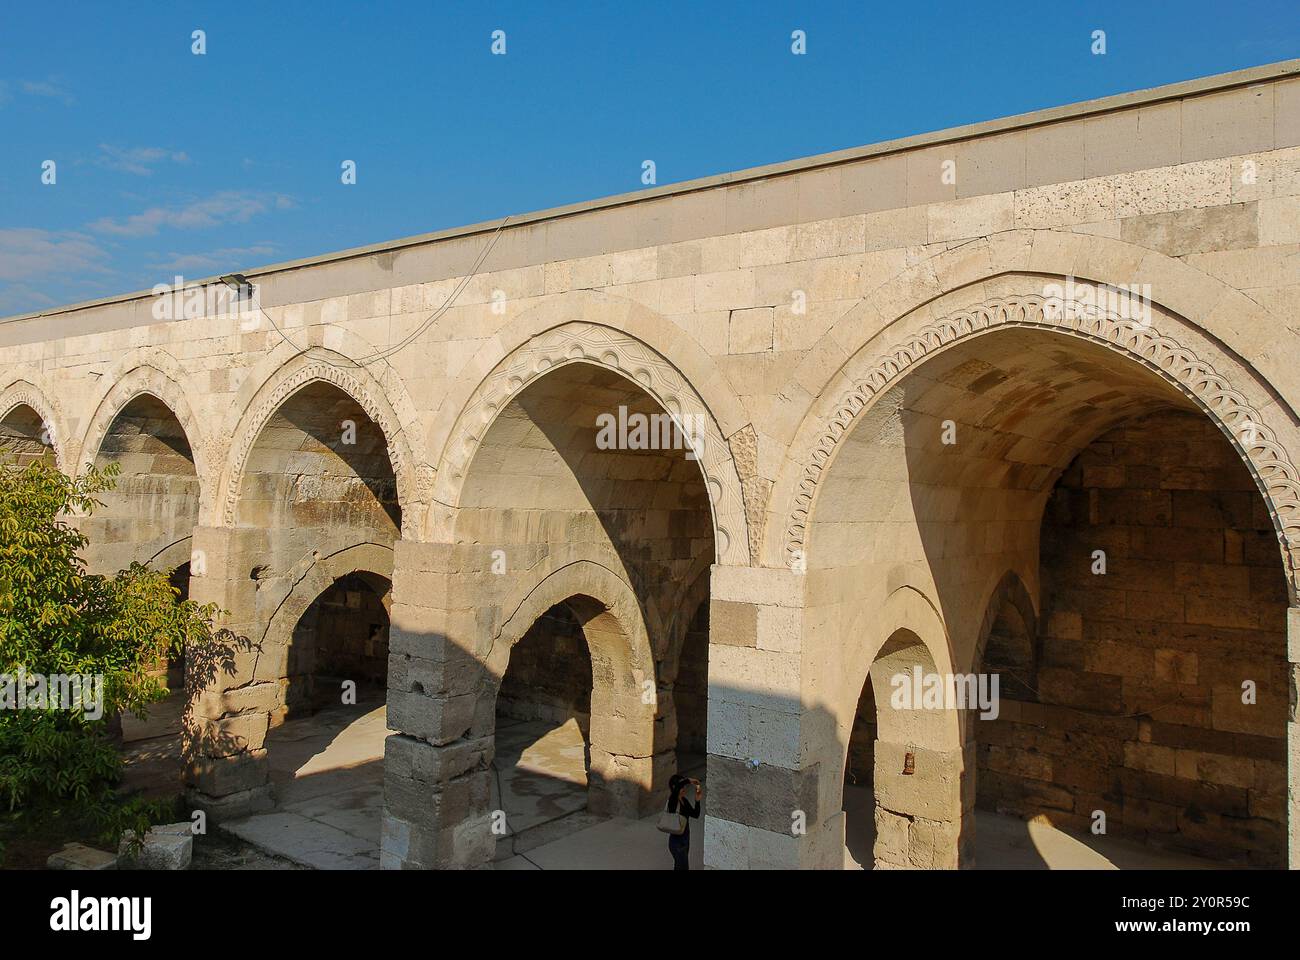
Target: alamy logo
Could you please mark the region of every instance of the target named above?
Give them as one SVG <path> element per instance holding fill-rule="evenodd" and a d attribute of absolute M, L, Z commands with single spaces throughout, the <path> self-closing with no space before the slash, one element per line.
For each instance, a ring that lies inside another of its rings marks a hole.
<path fill-rule="evenodd" d="M 73 889 L 68 897 L 56 897 L 51 902 L 50 930 L 58 932 L 100 931 L 130 931 L 136 941 L 151 939 L 151 897 L 81 897 L 78 890 Z"/>
<path fill-rule="evenodd" d="M 104 677 L 100 675 L 80 675 L 27 673 L 22 667 L 14 674 L 0 673 L 0 710 L 81 710 L 87 720 L 96 721 L 104 715 Z"/>
<path fill-rule="evenodd" d="M 689 414 L 679 417 L 665 413 L 647 414 L 636 412 L 629 414 L 627 406 L 619 405 L 617 416 L 612 413 L 602 413 L 596 417 L 597 430 L 596 447 L 602 450 L 686 450 L 686 459 L 699 459 L 703 453 L 705 433 L 704 414 Z"/>
<path fill-rule="evenodd" d="M 926 674 L 917 664 L 910 673 L 897 673 L 891 679 L 891 708 L 898 710 L 916 710 L 979 709 L 981 719 L 996 719 L 999 714 L 999 695 L 1000 679 L 998 674 Z"/>
<path fill-rule="evenodd" d="M 1094 320 L 1108 316 L 1137 322 L 1144 328 L 1152 323 L 1150 284 L 1122 284 L 1118 285 L 1078 283 L 1073 276 L 1065 277 L 1065 284 L 1050 283 L 1043 286 L 1044 305 L 1044 317 L 1049 320 Z"/>

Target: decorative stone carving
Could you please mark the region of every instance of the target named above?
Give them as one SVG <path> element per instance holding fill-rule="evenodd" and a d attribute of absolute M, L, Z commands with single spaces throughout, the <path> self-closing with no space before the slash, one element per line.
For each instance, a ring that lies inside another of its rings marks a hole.
<path fill-rule="evenodd" d="M 356 377 L 335 364 L 317 361 L 308 363 L 279 381 L 267 396 L 244 420 L 245 425 L 232 444 L 228 484 L 222 508 L 222 522 L 229 527 L 235 525 L 243 474 L 251 451 L 265 424 L 291 395 L 312 382 L 321 381 L 333 384 L 361 405 L 368 417 L 378 425 L 385 439 L 389 458 L 395 475 L 402 512 L 404 535 L 414 527 L 413 508 L 417 504 L 418 487 L 414 480 L 411 460 L 401 439 L 401 428 L 390 408 L 376 400 L 372 391 Z"/>
<path fill-rule="evenodd" d="M 0 394 L 0 419 L 4 418 L 18 406 L 27 405 L 40 416 L 46 428 L 50 430 L 57 466 L 66 472 L 69 468 L 67 463 L 68 451 L 68 438 L 59 435 L 59 425 L 63 422 L 60 409 L 51 401 L 33 384 L 25 380 L 16 380 Z"/>
<path fill-rule="evenodd" d="M 806 465 L 788 509 L 784 551 L 791 562 L 804 551 L 808 520 L 822 473 L 857 416 L 915 364 L 965 338 L 1002 327 L 1038 328 L 1089 340 L 1120 351 L 1155 372 L 1196 403 L 1222 428 L 1253 474 L 1274 515 L 1293 578 L 1300 553 L 1300 474 L 1276 436 L 1262 421 L 1261 414 L 1208 363 L 1152 325 L 1114 315 L 1071 316 L 1072 311 L 1052 311 L 1062 316 L 1048 316 L 1042 296 L 1028 295 L 994 299 L 932 323 L 886 352 L 862 375 L 854 376 L 853 387 L 844 393 L 825 421 L 810 449 L 798 460 Z"/>
<path fill-rule="evenodd" d="M 758 474 L 758 441 L 757 434 L 752 424 L 747 424 L 729 438 L 729 445 L 741 483 L 748 529 L 750 556 L 758 557 L 761 546 L 761 538 L 765 512 L 773 483 Z"/>
<path fill-rule="evenodd" d="M 528 385 L 553 370 L 570 363 L 585 362 L 616 371 L 645 390 L 664 410 L 675 417 L 702 416 L 706 431 L 701 465 L 709 494 L 716 535 L 717 562 L 743 566 L 749 564 L 750 549 L 744 501 L 729 449 L 706 405 L 672 363 L 640 341 L 606 326 L 576 321 L 538 335 L 511 353 L 484 379 L 463 409 L 448 439 L 435 480 L 434 500 L 454 507 L 458 505 L 461 487 L 476 450 L 500 411 Z"/>

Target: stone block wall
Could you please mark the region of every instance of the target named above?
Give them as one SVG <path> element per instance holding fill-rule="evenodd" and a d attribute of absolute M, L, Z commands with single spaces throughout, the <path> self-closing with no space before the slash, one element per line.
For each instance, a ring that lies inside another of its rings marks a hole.
<path fill-rule="evenodd" d="M 872 789 L 874 777 L 874 755 L 878 729 L 876 714 L 877 707 L 869 678 L 863 689 L 851 729 L 846 767 L 846 784 L 866 789 Z"/>
<path fill-rule="evenodd" d="M 110 574 L 128 566 L 132 561 L 149 562 L 161 568 L 188 556 L 188 549 L 160 557 L 161 551 L 189 537 L 199 516 L 200 483 L 190 445 L 181 424 L 163 402 L 147 395 L 135 398 L 115 418 L 93 459 L 101 469 L 115 465 L 119 471 L 114 487 L 100 496 L 101 506 L 77 523 L 91 542 L 87 554 L 95 572 Z"/>
<path fill-rule="evenodd" d="M 343 681 L 356 683 L 358 695 L 372 697 L 385 689 L 389 655 L 389 619 L 383 601 L 373 588 L 360 577 L 352 575 L 338 581 L 311 605 L 296 627 L 287 657 L 285 703 L 290 713 L 313 710 L 340 702 Z"/>
<path fill-rule="evenodd" d="M 262 803 L 266 721 L 282 710 L 286 599 L 342 550 L 394 543 L 415 566 L 396 574 L 393 643 L 385 865 L 469 865 L 491 855 L 482 820 L 493 711 L 492 640 L 530 579 L 581 561 L 614 571 L 652 651 L 634 666 L 661 686 L 657 716 L 610 724 L 607 757 L 649 784 L 671 757 L 674 696 L 688 716 L 694 691 L 664 668 L 680 591 L 713 562 L 724 571 L 711 602 L 706 857 L 712 865 L 825 865 L 833 860 L 850 719 L 891 597 L 924 596 L 889 628 L 935 619 L 925 638 L 944 668 L 968 669 L 989 589 L 1009 569 L 1036 599 L 1041 509 L 1057 471 L 1137 397 L 1195 396 L 1225 421 L 1260 412 L 1265 440 L 1250 453 L 1300 554 L 1295 316 L 1300 302 L 1300 65 L 1293 62 L 515 218 L 498 231 L 484 225 L 268 268 L 246 267 L 276 328 L 222 315 L 158 322 L 144 293 L 0 323 L 0 432 L 36 457 L 47 425 L 65 470 L 94 457 L 115 415 L 138 395 L 158 396 L 183 424 L 199 484 L 166 500 L 198 511 L 176 522 L 207 566 L 193 593 L 230 611 L 222 625 L 257 642 L 195 699 L 205 728 L 197 790 L 230 816 Z M 1220 508 L 1208 488 L 1154 485 L 1129 463 L 1118 486 L 1089 480 L 1100 520 L 1092 532 L 1159 532 L 1112 548 L 1111 581 L 1127 558 L 1132 587 L 1099 589 L 1075 609 L 1046 609 L 1040 688 L 1064 702 L 1018 701 L 1037 732 L 1075 695 L 1153 716 L 1150 729 L 1115 731 L 1116 717 L 1071 714 L 1073 762 L 1082 744 L 1129 771 L 1118 813 L 1137 824 L 1142 776 L 1175 793 L 1189 770 L 1215 784 L 1223 756 L 1246 757 L 1256 778 L 1276 761 L 1236 748 L 1273 743 L 1208 675 L 1243 638 L 1277 629 L 1253 620 L 1273 543 L 1237 516 L 1214 536 L 1177 516 L 1207 517 Z M 1031 319 L 1029 335 L 961 347 L 985 316 L 1009 317 L 1067 275 L 1098 283 L 1151 285 L 1155 339 L 1106 327 L 1086 352 L 1088 332 Z M 594 416 L 620 404 L 706 416 L 706 482 L 685 458 L 591 453 Z M 1281 788 L 1269 779 L 1216 785 L 1220 808 L 1188 799 L 1176 836 L 1242 819 L 1265 822 Z M 1203 689 L 1180 708 L 1197 718 L 1157 719 L 1166 687 Z M 157 467 L 132 459 L 140 502 L 157 500 Z M 1112 673 L 1061 652 L 1068 642 L 1104 648 Z M 99 539 L 131 546 L 133 522 L 106 516 Z M 920 769 L 944 783 L 965 762 L 955 754 Z M 1272 660 L 1258 668 L 1262 696 L 1277 697 Z M 1181 380 L 1166 394 L 1143 387 L 1159 370 Z M 500 547 L 509 575 L 480 575 Z M 790 834 L 793 809 L 809 813 L 809 834 Z M 1168 561 L 1172 597 L 1146 560 Z M 1232 488 L 1222 511 L 1241 511 L 1247 491 Z M 943 446 L 941 423 L 956 420 L 958 444 Z M 1208 574 L 1201 553 L 1217 547 L 1222 558 Z M 610 701 L 640 709 L 630 686 Z M 1186 728 L 1233 738 L 1199 743 Z M 902 393 L 868 398 L 865 383 Z M 1189 647 L 1173 627 L 1209 641 Z M 794 587 L 792 560 L 809 571 Z"/>
<path fill-rule="evenodd" d="M 592 665 L 587 641 L 580 624 L 564 604 L 549 609 L 524 635 L 511 651 L 510 661 L 497 696 L 496 711 L 498 715 L 521 720 L 563 721 L 575 717 L 585 734 L 588 730 L 592 688 Z"/>
<path fill-rule="evenodd" d="M 677 747 L 679 755 L 683 753 L 707 754 L 709 605 L 706 601 L 700 607 L 689 624 L 682 647 L 673 688 L 673 700 L 676 707 L 678 736 Z"/>
<path fill-rule="evenodd" d="M 1286 638 L 1287 595 L 1272 523 L 1247 471 L 1224 437 L 1202 415 L 1169 411 L 1114 428 L 1085 449 L 1061 478 L 1047 507 L 1042 534 L 1043 604 L 1036 697 L 1005 698 L 999 719 L 975 721 L 979 750 L 979 805 L 1023 815 L 1041 814 L 1079 829 L 1090 829 L 1094 810 L 1105 811 L 1108 834 L 1232 861 L 1280 866 L 1286 857 L 1286 739 L 1289 695 Z M 1242 683 L 1255 682 L 1258 702 L 1242 704 Z M 1098 549 L 1105 553 L 1105 574 L 1092 573 Z"/>

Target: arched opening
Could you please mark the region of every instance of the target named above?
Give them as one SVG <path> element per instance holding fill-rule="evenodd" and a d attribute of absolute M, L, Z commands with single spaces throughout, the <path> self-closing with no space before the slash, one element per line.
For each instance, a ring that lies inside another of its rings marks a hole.
<path fill-rule="evenodd" d="M 26 404 L 17 404 L 0 421 L 0 457 L 4 457 L 17 468 L 22 469 L 34 460 L 46 462 L 51 466 L 55 466 L 55 454 L 51 439 L 51 432 L 38 413 Z"/>
<path fill-rule="evenodd" d="M 100 496 L 104 504 L 81 523 L 90 543 L 88 556 L 100 572 L 113 572 L 136 561 L 154 563 L 188 556 L 189 551 L 179 544 L 190 539 L 199 514 L 199 481 L 191 444 L 179 419 L 165 403 L 151 394 L 138 394 L 117 412 L 94 454 L 94 464 L 102 469 L 115 464 L 119 470 L 114 488 Z"/>
<path fill-rule="evenodd" d="M 997 719 L 975 722 L 979 751 L 977 805 L 979 811 L 1042 820 L 1086 838 L 1092 854 L 1121 866 L 1197 864 L 1283 866 L 1286 853 L 1286 713 L 1288 686 L 1285 650 L 1286 582 L 1277 560 L 1276 535 L 1249 472 L 1227 440 L 1200 414 L 1170 409 L 1125 422 L 1101 434 L 1078 455 L 1055 484 L 1043 517 L 1040 561 L 1043 619 L 1040 639 L 1006 600 L 988 641 L 984 670 L 1002 674 L 1002 708 Z M 1026 858 L 1014 849 L 1004 852 L 1012 865 Z M 1052 859 L 1038 850 L 1031 861 Z"/>
<path fill-rule="evenodd" d="M 505 814 L 506 833 L 498 843 L 498 859 L 504 859 L 528 844 L 521 841 L 529 831 L 587 809 L 587 792 L 590 757 L 590 727 L 593 686 L 593 665 L 582 623 L 569 601 L 550 606 L 514 646 L 496 698 L 492 806 Z"/>
<path fill-rule="evenodd" d="M 603 816 L 640 817 L 661 805 L 656 795 L 681 762 L 677 752 L 701 745 L 707 694 L 707 613 L 695 617 L 688 650 L 682 662 L 681 622 L 697 613 L 680 609 L 684 594 L 715 555 L 710 498 L 691 442 L 703 425 L 672 420 L 637 383 L 603 367 L 581 362 L 562 365 L 525 387 L 497 415 L 479 443 L 464 477 L 454 531 L 457 543 L 478 545 L 482 552 L 482 607 L 500 604 L 498 624 L 514 615 L 515 596 L 528 592 L 541 571 L 583 562 L 609 580 L 577 587 L 590 590 L 588 609 L 577 609 L 573 598 L 565 603 L 581 624 L 594 672 L 590 711 L 588 813 Z M 577 643 L 573 625 L 556 616 L 541 619 L 549 646 Z M 543 632 L 539 629 L 512 652 L 498 704 L 514 700 L 516 660 Z M 502 741 L 503 729 L 483 726 L 483 735 L 494 734 L 498 755 L 518 754 L 522 746 Z M 612 589 L 628 597 L 632 607 L 616 617 L 608 612 Z M 679 689 L 685 695 L 688 745 L 680 739 L 683 717 Z M 565 659 L 580 676 L 577 655 Z"/>
<path fill-rule="evenodd" d="M 946 803 L 964 830 L 943 842 L 962 849 L 938 859 L 998 866 L 1015 831 L 1043 866 L 1137 863 L 1117 847 L 1100 854 L 1090 839 L 1095 810 L 1106 813 L 1107 839 L 1151 847 L 1178 836 L 1167 848 L 1218 863 L 1237 862 L 1245 845 L 1264 843 L 1277 863 L 1284 849 L 1285 583 L 1267 506 L 1231 443 L 1183 391 L 1121 352 L 1077 336 L 1009 325 L 965 338 L 912 366 L 857 416 L 822 476 L 806 539 L 808 620 L 849 663 L 864 657 L 863 627 L 899 585 L 913 585 L 933 606 L 947 636 L 937 669 L 952 679 L 1001 680 L 996 712 L 957 702 L 946 706 L 962 736 L 945 746 L 955 773 Z M 832 693 L 844 729 L 863 692 L 829 670 L 816 681 Z M 1035 624 L 1033 602 L 987 604 L 1004 571 L 1014 571 L 1042 613 Z M 1035 817 L 1059 833 L 1050 842 L 984 816 Z M 975 796 L 984 797 L 977 852 L 969 845 Z M 1244 681 L 1253 681 L 1258 700 L 1248 709 L 1239 702 Z M 1247 662 L 1222 655 L 1233 647 L 1251 651 Z M 1251 752 L 1243 765 L 1230 759 L 1244 745 Z M 1106 574 L 1091 572 L 1101 554 L 1107 559 Z M 976 786 L 977 766 L 995 782 Z"/>
<path fill-rule="evenodd" d="M 93 572 L 111 574 L 137 561 L 167 572 L 179 603 L 189 598 L 190 544 L 199 513 L 200 484 L 192 448 L 182 423 L 168 405 L 152 394 L 140 393 L 124 404 L 113 418 L 93 455 L 95 466 L 102 470 L 114 465 L 119 470 L 113 488 L 99 495 L 102 505 L 78 523 L 88 539 L 86 557 Z M 154 674 L 167 683 L 168 698 L 150 706 L 145 718 L 126 713 L 120 718 L 122 738 L 129 742 L 179 735 L 186 702 L 184 654 L 154 665 Z"/>
<path fill-rule="evenodd" d="M 396 481 L 383 433 L 355 399 L 331 383 L 315 380 L 296 391 L 266 420 L 248 454 L 239 489 L 237 522 L 246 535 L 244 563 L 263 603 L 274 612 L 268 623 L 252 625 L 263 646 L 258 679 L 279 684 L 280 693 L 270 714 L 273 726 L 292 716 L 311 715 L 323 702 L 338 703 L 333 681 L 345 678 L 355 683 L 358 696 L 364 698 L 386 676 L 387 612 L 390 602 L 391 547 L 400 534 L 401 515 Z M 380 568 L 376 557 L 345 559 L 357 550 L 377 549 L 384 557 Z M 302 596 L 309 588 L 318 596 Z"/>
<path fill-rule="evenodd" d="M 235 834 L 299 863 L 326 869 L 372 869 L 377 867 L 383 799 L 384 742 L 387 736 L 385 703 L 390 625 L 391 584 L 388 578 L 365 570 L 339 575 L 306 604 L 292 628 L 285 655 L 286 669 L 282 678 L 284 718 L 265 735 L 265 747 L 275 802 L 274 813 L 253 816 L 229 827 Z"/>
<path fill-rule="evenodd" d="M 1000 675 L 1000 696 L 1013 700 L 1033 703 L 1037 695 L 1039 658 L 1036 646 L 1036 633 L 1032 608 L 1018 607 L 1012 597 L 1004 597 L 997 603 L 996 612 L 990 627 L 983 658 L 983 671 Z"/>
<path fill-rule="evenodd" d="M 945 850 L 959 828 L 949 807 L 949 769 L 942 759 L 949 733 L 945 728 L 945 714 L 926 703 L 926 685 L 915 678 L 934 675 L 934 659 L 919 637 L 908 629 L 895 630 L 875 657 L 863 685 L 851 730 L 844 776 L 845 841 L 853 861 L 865 868 L 936 867 L 955 865 L 955 855 Z"/>
<path fill-rule="evenodd" d="M 391 542 L 400 534 L 401 514 L 394 471 L 383 432 L 366 413 L 358 401 L 331 383 L 316 380 L 293 393 L 264 424 L 249 454 L 242 479 L 237 517 L 238 523 L 286 533 L 309 528 L 335 530 L 330 540 L 378 538 Z"/>
<path fill-rule="evenodd" d="M 391 583 L 386 577 L 358 571 L 338 578 L 309 605 L 294 628 L 288 649 L 284 699 L 287 719 L 309 716 L 320 710 L 343 706 L 356 706 L 362 710 L 382 704 L 386 690 L 389 647 L 389 608 L 391 604 Z"/>
<path fill-rule="evenodd" d="M 276 812 L 250 818 L 244 828 L 260 842 L 312 866 L 366 868 L 377 865 L 382 812 L 394 544 L 400 536 L 402 511 L 386 436 L 359 401 L 328 381 L 311 381 L 292 393 L 265 419 L 231 483 L 238 492 L 231 566 L 242 603 L 234 626 L 257 641 L 256 654 L 242 680 L 266 717 L 269 730 L 248 750 L 268 772 Z M 293 839 L 307 837 L 309 849 Z"/>

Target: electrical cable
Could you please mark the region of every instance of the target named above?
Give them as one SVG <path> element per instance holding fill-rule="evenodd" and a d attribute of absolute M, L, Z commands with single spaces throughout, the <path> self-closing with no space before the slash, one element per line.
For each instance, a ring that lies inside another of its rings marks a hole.
<path fill-rule="evenodd" d="M 508 215 L 503 219 L 476 258 L 466 275 L 462 277 L 445 301 L 409 334 L 396 344 L 386 348 L 358 358 L 348 358 L 347 362 L 338 362 L 328 357 L 320 357 L 321 362 L 339 369 L 363 368 L 373 363 L 385 360 L 407 347 L 443 316 L 453 305 L 470 281 L 478 276 L 483 264 L 494 248 L 502 231 L 511 219 Z M 259 304 L 257 309 L 281 338 L 295 349 L 294 357 L 307 353 L 313 348 L 299 346 Z"/>

